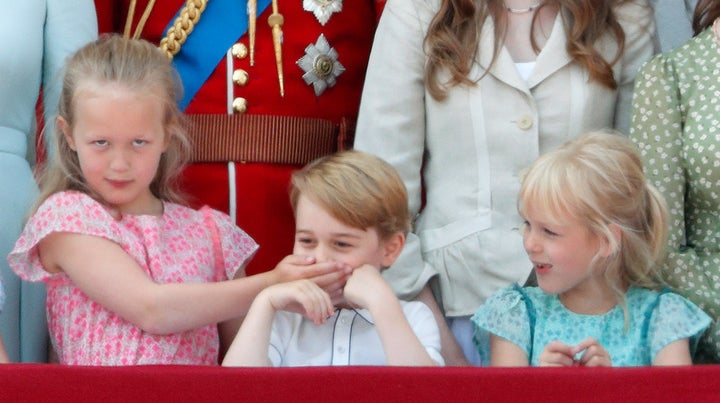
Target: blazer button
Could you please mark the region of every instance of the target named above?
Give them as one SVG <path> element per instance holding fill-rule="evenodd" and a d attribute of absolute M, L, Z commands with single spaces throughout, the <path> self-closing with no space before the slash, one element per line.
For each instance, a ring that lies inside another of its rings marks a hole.
<path fill-rule="evenodd" d="M 239 86 L 243 86 L 247 84 L 249 77 L 248 73 L 244 70 L 242 69 L 238 69 L 234 71 L 233 70 L 232 78 L 233 82 Z"/>
<path fill-rule="evenodd" d="M 248 54 L 248 50 L 246 46 L 244 44 L 240 43 L 235 43 L 231 48 L 231 53 L 235 58 L 240 59 L 244 59 Z"/>
<path fill-rule="evenodd" d="M 232 105 L 233 108 L 235 112 L 240 113 L 245 113 L 248 107 L 246 98 L 238 97 L 233 100 Z"/>
<path fill-rule="evenodd" d="M 518 127 L 523 130 L 527 130 L 531 128 L 533 124 L 533 121 L 531 116 L 527 115 L 523 115 L 518 118 L 517 123 Z"/>

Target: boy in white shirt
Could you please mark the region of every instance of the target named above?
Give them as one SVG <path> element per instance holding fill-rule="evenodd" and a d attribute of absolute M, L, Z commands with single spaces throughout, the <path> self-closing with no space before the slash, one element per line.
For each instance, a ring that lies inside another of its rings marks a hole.
<path fill-rule="evenodd" d="M 406 189 L 397 172 L 381 159 L 360 151 L 347 151 L 318 159 L 292 176 L 291 201 L 296 216 L 296 234 L 293 254 L 305 256 L 316 261 L 340 261 L 353 269 L 343 289 L 324 290 L 308 279 L 272 285 L 257 295 L 223 361 L 223 366 L 290 366 L 379 365 L 428 366 L 443 365 L 438 327 L 429 308 L 420 302 L 399 301 L 380 273 L 393 263 L 402 250 L 410 223 Z"/>

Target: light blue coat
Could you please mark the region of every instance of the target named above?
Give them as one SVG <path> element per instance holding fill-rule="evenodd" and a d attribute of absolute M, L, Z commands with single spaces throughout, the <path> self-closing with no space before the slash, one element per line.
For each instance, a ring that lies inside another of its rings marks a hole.
<path fill-rule="evenodd" d="M 68 55 L 97 36 L 97 23 L 93 0 L 24 0 L 20 1 L 3 1 L 0 13 L 0 36 L 3 40 L 0 50 L 0 190 L 0 260 L 0 272 L 6 296 L 5 304 L 0 315 L 0 330 L 11 361 L 42 362 L 47 360 L 47 333 L 44 285 L 21 282 L 9 268 L 5 258 L 18 238 L 27 214 L 37 194 L 37 188 L 32 171 L 36 127 L 35 108 L 41 88 L 45 95 L 43 105 L 48 123 L 55 121 L 52 117 L 57 107 L 62 78 L 61 69 Z"/>

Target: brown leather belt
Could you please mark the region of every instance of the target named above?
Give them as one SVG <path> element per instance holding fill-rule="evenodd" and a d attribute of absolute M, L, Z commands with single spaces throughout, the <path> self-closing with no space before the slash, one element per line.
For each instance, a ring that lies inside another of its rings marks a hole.
<path fill-rule="evenodd" d="M 187 115 L 189 125 L 188 132 L 193 144 L 191 162 L 209 162 L 232 161 L 303 165 L 317 158 L 339 150 L 349 148 L 352 143 L 352 136 L 344 119 L 339 125 L 324 119 L 284 116 L 260 115 L 189 114 Z"/>

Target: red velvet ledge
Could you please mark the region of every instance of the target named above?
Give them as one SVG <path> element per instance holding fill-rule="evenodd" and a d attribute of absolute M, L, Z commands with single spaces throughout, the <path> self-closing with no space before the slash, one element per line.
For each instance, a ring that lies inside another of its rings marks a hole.
<path fill-rule="evenodd" d="M 184 366 L 78 367 L 43 364 L 9 364 L 0 366 L 0 401 L 89 401 L 100 402 L 163 401 L 184 402 L 188 401 L 235 402 L 253 401 L 371 402 L 469 401 L 612 402 L 720 402 L 720 364 L 688 367 L 640 368 L 437 368 L 375 367 L 259 368 L 254 369 Z"/>

